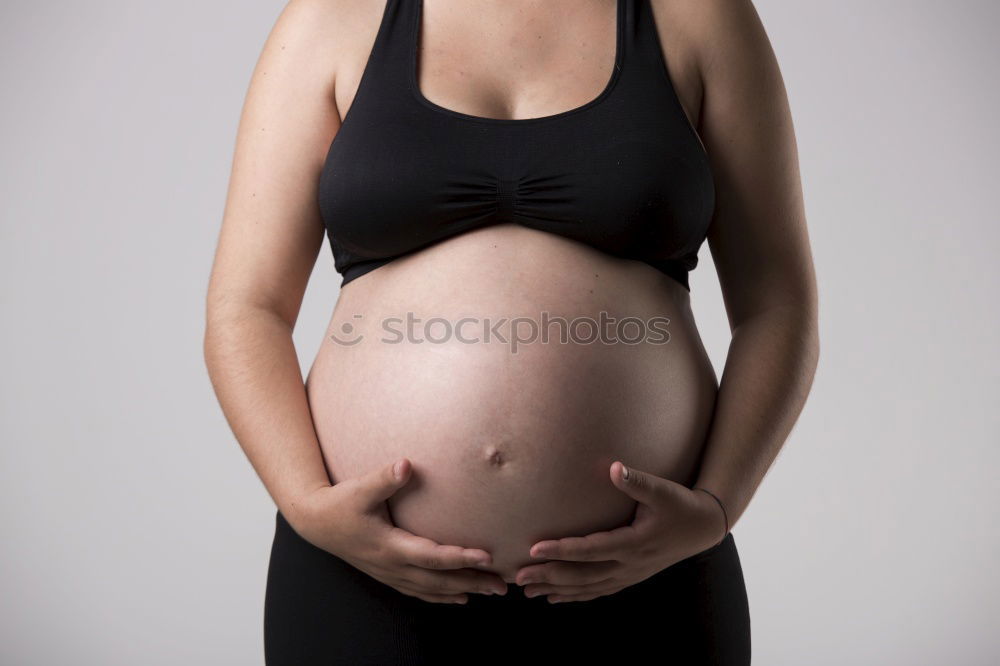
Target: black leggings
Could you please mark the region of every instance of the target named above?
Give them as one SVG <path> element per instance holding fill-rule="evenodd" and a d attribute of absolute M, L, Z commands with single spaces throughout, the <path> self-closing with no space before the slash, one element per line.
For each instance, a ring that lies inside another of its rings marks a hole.
<path fill-rule="evenodd" d="M 279 511 L 268 570 L 264 614 L 265 659 L 268 666 L 443 664 L 561 663 L 604 658 L 648 664 L 706 665 L 745 665 L 750 663 L 750 627 L 748 601 L 741 567 L 732 532 L 720 543 L 615 594 L 587 601 L 550 604 L 544 595 L 527 599 L 520 586 L 510 583 L 506 596 L 469 593 L 466 605 L 427 602 L 395 590 L 299 536 Z"/>

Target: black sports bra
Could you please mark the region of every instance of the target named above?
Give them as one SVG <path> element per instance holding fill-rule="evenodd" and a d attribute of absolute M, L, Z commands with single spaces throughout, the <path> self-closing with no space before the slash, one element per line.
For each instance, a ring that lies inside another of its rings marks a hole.
<path fill-rule="evenodd" d="M 648 0 L 617 0 L 617 31 L 615 68 L 603 91 L 586 104 L 554 115 L 523 119 L 481 118 L 438 106 L 423 96 L 417 82 L 417 54 L 422 0 L 388 0 L 353 103 L 330 146 L 319 182 L 318 201 L 338 272 L 343 275 L 342 285 L 399 257 L 470 230 L 498 223 L 512 222 L 572 239 L 618 257 L 642 261 L 669 275 L 689 290 L 688 272 L 694 269 L 714 211 L 715 191 L 709 160 L 683 109 L 670 79 Z"/>

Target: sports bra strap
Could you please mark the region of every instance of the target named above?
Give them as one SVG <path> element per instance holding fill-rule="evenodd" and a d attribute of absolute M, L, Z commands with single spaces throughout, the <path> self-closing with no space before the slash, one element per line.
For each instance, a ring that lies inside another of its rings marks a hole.
<path fill-rule="evenodd" d="M 417 66 L 420 16 L 423 0 L 387 0 L 373 46 L 357 94 L 362 96 L 364 87 L 379 87 L 378 99 L 383 101 L 390 98 L 404 99 Z M 650 85 L 650 76 L 661 76 L 664 63 L 656 26 L 649 0 L 616 0 L 617 8 L 616 21 L 620 21 L 621 36 L 619 64 L 622 70 L 618 73 L 620 78 L 635 80 L 632 84 Z"/>

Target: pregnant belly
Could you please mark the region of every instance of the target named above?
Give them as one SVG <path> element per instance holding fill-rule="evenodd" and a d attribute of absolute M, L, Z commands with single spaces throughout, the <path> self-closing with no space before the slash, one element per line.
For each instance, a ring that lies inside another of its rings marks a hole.
<path fill-rule="evenodd" d="M 692 318 L 685 289 L 644 264 L 612 258 L 563 238 L 504 224 L 468 233 L 387 265 L 355 280 L 343 289 L 326 337 L 307 378 L 308 399 L 331 481 L 359 476 L 404 456 L 414 465 L 412 481 L 389 500 L 390 513 L 396 525 L 440 543 L 487 549 L 495 558 L 491 569 L 512 583 L 516 569 L 530 562 L 529 547 L 538 540 L 585 534 L 629 523 L 636 504 L 610 483 L 610 464 L 616 460 L 682 483 L 692 482 L 713 408 L 717 384 Z"/>

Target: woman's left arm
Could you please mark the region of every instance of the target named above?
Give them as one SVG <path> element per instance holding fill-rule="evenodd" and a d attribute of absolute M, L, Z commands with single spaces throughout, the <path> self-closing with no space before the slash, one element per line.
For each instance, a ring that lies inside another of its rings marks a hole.
<path fill-rule="evenodd" d="M 614 593 L 718 542 L 725 534 L 723 515 L 712 493 L 724 505 L 730 529 L 740 519 L 799 416 L 812 383 L 818 360 L 818 297 L 806 225 L 796 145 L 788 101 L 776 58 L 751 0 L 704 0 L 684 5 L 691 14 L 689 37 L 697 49 L 704 94 L 699 130 L 711 161 L 716 187 L 716 208 L 707 239 L 718 273 L 731 328 L 732 337 L 707 440 L 694 488 L 614 462 L 609 472 L 612 483 L 639 503 L 632 524 L 608 531 L 535 543 L 528 554 L 541 562 L 522 566 L 515 579 L 527 596 L 548 595 L 549 602 L 582 601 Z"/>
<path fill-rule="evenodd" d="M 731 327 L 732 338 L 719 389 L 713 420 L 695 487 L 705 488 L 717 496 L 727 510 L 730 528 L 739 520 L 791 431 L 810 390 L 818 360 L 818 296 L 807 231 L 794 130 L 785 88 L 772 47 L 750 0 L 704 3 L 701 67 L 704 89 L 700 132 L 709 154 L 716 182 L 716 210 L 707 240 L 716 266 Z"/>

